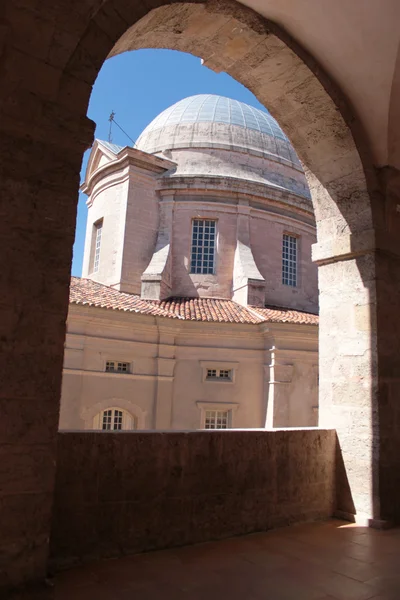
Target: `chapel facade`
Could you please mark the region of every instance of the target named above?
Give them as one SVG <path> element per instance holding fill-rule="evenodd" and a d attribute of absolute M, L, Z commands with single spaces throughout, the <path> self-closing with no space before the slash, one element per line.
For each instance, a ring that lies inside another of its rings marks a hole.
<path fill-rule="evenodd" d="M 181 100 L 157 116 L 142 133 L 134 147 L 122 147 L 97 139 L 92 149 L 82 190 L 88 195 L 88 215 L 82 278 L 72 278 L 62 387 L 60 429 L 154 429 L 175 430 L 312 426 L 318 423 L 318 301 L 317 267 L 311 262 L 311 246 L 316 240 L 315 222 L 308 188 L 298 157 L 279 125 L 269 114 L 237 101 L 215 95 L 198 95 Z"/>

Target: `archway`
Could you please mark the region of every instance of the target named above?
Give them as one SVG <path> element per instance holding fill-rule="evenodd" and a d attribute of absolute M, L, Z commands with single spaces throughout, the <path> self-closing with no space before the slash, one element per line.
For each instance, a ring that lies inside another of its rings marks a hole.
<path fill-rule="evenodd" d="M 317 222 L 318 241 L 313 258 L 320 264 L 321 316 L 320 341 L 320 391 L 321 425 L 337 428 L 357 512 L 371 518 L 396 518 L 396 497 L 382 496 L 380 474 L 388 482 L 394 446 L 393 428 L 386 437 L 385 456 L 382 449 L 377 395 L 381 376 L 377 350 L 386 340 L 377 337 L 376 321 L 381 299 L 376 286 L 389 293 L 395 284 L 387 270 L 386 253 L 376 261 L 376 246 L 387 240 L 381 234 L 377 243 L 376 231 L 385 232 L 386 213 L 367 146 L 359 123 L 335 86 L 305 52 L 278 27 L 234 2 L 180 3 L 147 2 L 140 5 L 124 0 L 110 0 L 93 4 L 90 14 L 79 20 L 77 13 L 53 24 L 52 36 L 39 35 L 28 49 L 31 54 L 11 53 L 10 71 L 4 71 L 2 86 L 2 110 L 7 118 L 2 124 L 3 163 L 1 169 L 3 193 L 10 199 L 5 214 L 4 274 L 7 287 L 3 301 L 10 325 L 5 337 L 12 342 L 4 353 L 9 375 L 3 388 L 4 408 L 14 444 L 17 430 L 20 444 L 29 446 L 31 460 L 39 460 L 45 443 L 50 450 L 35 480 L 37 497 L 28 499 L 24 488 L 16 490 L 31 533 L 39 540 L 36 563 L 28 568 L 16 560 L 11 582 L 42 577 L 45 569 L 54 465 L 52 458 L 57 426 L 68 288 L 80 163 L 83 151 L 92 143 L 93 125 L 85 116 L 91 88 L 103 61 L 110 55 L 142 47 L 167 47 L 197 54 L 210 68 L 224 70 L 247 86 L 272 113 L 286 131 L 303 162 L 312 194 Z M 39 531 L 34 527 L 39 506 L 43 515 Z M 349 513 L 353 509 L 341 499 L 341 508 Z M 41 360 L 38 359 L 37 341 L 41 341 Z M 8 535 L 15 540 L 18 525 Z M 32 471 L 32 464 L 25 467 L 28 477 Z M 390 381 L 393 370 L 385 374 Z M 385 413 L 386 423 L 392 412 Z"/>

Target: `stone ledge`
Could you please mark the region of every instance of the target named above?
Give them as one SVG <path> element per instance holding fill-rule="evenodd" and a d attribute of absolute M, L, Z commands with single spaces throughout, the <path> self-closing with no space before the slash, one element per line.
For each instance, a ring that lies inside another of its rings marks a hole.
<path fill-rule="evenodd" d="M 326 241 L 313 244 L 312 249 L 312 261 L 319 265 L 342 261 L 377 252 L 388 254 L 400 259 L 398 240 L 394 235 L 386 231 L 380 230 L 369 230 L 360 233 L 343 235 Z"/>

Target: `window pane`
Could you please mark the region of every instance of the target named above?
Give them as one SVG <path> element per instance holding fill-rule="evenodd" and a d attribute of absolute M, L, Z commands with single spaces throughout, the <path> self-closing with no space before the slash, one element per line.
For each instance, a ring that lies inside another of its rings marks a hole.
<path fill-rule="evenodd" d="M 95 246 L 94 250 L 93 267 L 93 272 L 96 273 L 99 269 L 100 250 L 101 244 L 102 230 L 103 224 L 103 220 L 102 220 L 94 224 Z"/>
<path fill-rule="evenodd" d="M 116 430 L 122 430 L 122 421 L 123 415 L 122 411 L 116 410 L 114 410 L 113 429 Z"/>
<path fill-rule="evenodd" d="M 216 221 L 198 219 L 194 219 L 192 227 L 192 238 L 191 261 L 190 273 L 197 273 L 210 274 L 214 273 L 215 259 L 214 253 L 215 243 Z"/>
<path fill-rule="evenodd" d="M 296 287 L 297 283 L 297 238 L 284 233 L 283 237 L 282 256 L 282 283 L 289 286 Z"/>
<path fill-rule="evenodd" d="M 106 410 L 103 412 L 102 425 L 102 429 L 105 430 L 111 430 L 112 410 Z"/>
<path fill-rule="evenodd" d="M 205 414 L 205 429 L 228 429 L 228 411 L 208 410 Z"/>
<path fill-rule="evenodd" d="M 121 373 L 129 373 L 130 371 L 130 364 L 129 362 L 125 362 L 107 361 L 106 364 L 106 369 L 104 369 L 108 372 Z"/>

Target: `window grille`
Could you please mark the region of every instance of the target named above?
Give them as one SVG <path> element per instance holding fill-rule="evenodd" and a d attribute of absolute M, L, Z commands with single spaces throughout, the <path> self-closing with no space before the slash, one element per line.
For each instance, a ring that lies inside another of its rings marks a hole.
<path fill-rule="evenodd" d="M 207 379 L 216 379 L 231 380 L 232 378 L 232 370 L 222 369 L 207 369 Z"/>
<path fill-rule="evenodd" d="M 297 238 L 288 234 L 284 234 L 283 237 L 282 264 L 282 283 L 289 286 L 296 287 L 297 285 Z"/>
<path fill-rule="evenodd" d="M 123 420 L 123 411 L 116 409 L 108 409 L 102 412 L 102 430 L 122 430 Z"/>
<path fill-rule="evenodd" d="M 191 268 L 189 272 L 200 274 L 213 274 L 215 265 L 215 253 L 216 231 L 216 220 L 193 219 L 192 228 Z"/>
<path fill-rule="evenodd" d="M 123 373 L 129 373 L 130 371 L 130 364 L 129 362 L 125 362 L 107 361 L 106 364 L 106 372 Z"/>
<path fill-rule="evenodd" d="M 101 220 L 94 225 L 95 231 L 95 246 L 94 253 L 93 272 L 95 273 L 99 271 L 100 251 L 102 234 L 103 220 Z"/>
<path fill-rule="evenodd" d="M 229 411 L 207 410 L 205 413 L 205 429 L 228 429 L 228 423 Z"/>
<path fill-rule="evenodd" d="M 220 370 L 219 373 L 219 377 L 223 379 L 229 379 L 231 376 L 231 371 L 229 370 Z"/>
<path fill-rule="evenodd" d="M 131 430 L 136 430 L 138 427 L 138 422 L 136 416 L 119 407 L 112 406 L 104 410 L 103 410 L 96 415 L 93 420 L 93 428 L 96 430 L 110 431 Z"/>

